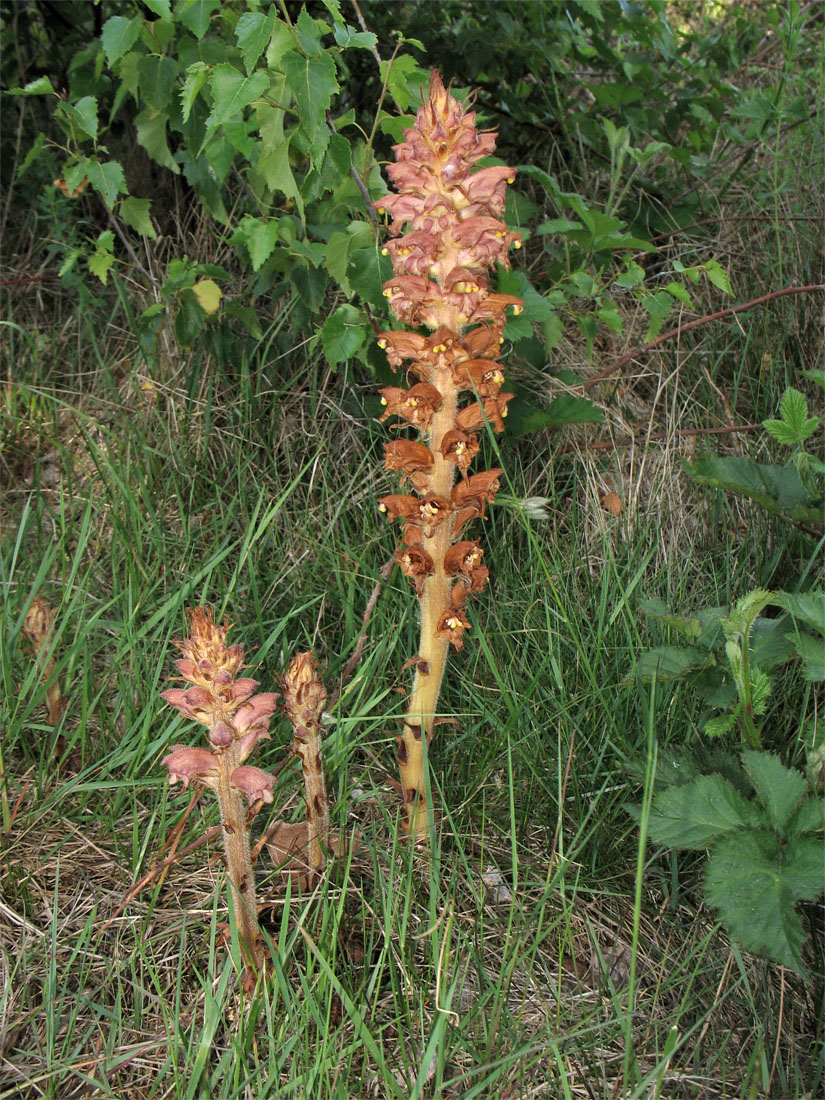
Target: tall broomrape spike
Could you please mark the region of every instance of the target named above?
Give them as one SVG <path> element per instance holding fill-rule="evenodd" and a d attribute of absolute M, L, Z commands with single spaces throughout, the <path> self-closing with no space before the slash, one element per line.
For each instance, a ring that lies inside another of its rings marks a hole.
<path fill-rule="evenodd" d="M 462 649 L 464 633 L 471 627 L 464 608 L 469 595 L 482 589 L 488 577 L 479 543 L 462 537 L 469 521 L 483 517 L 498 488 L 500 468 L 469 474 L 468 467 L 479 450 L 479 433 L 487 424 L 501 432 L 510 394 L 500 392 L 504 377 L 497 360 L 507 306 L 520 313 L 522 299 L 490 291 L 488 269 L 497 263 L 509 268 L 508 248 L 522 243 L 502 222 L 506 185 L 513 182 L 514 169 L 499 166 L 471 170 L 494 150 L 496 134 L 477 130 L 474 111 L 466 111 L 445 89 L 439 73 L 432 72 L 428 98 L 402 143 L 395 146 L 396 162 L 387 169 L 396 191 L 375 203 L 378 212 L 390 215 L 392 236 L 383 250 L 392 256 L 394 275 L 383 287 L 396 318 L 412 327 L 434 330 L 429 336 L 403 330 L 384 332 L 378 337 L 393 369 L 403 364 L 417 382 L 409 388 L 387 387 L 381 391 L 386 413 L 418 431 L 420 442 L 403 437 L 385 445 L 387 470 L 398 471 L 412 493 L 387 495 L 378 502 L 385 513 L 403 523 L 403 543 L 396 560 L 417 591 L 421 608 L 421 635 L 414 682 L 398 748 L 407 830 L 416 837 L 426 833 L 424 745 L 431 737 L 449 644 Z M 460 393 L 468 392 L 472 400 L 460 406 Z"/>
<path fill-rule="evenodd" d="M 212 788 L 218 797 L 231 900 L 246 961 L 243 985 L 250 992 L 264 964 L 264 944 L 258 923 L 254 875 L 250 853 L 247 805 L 254 810 L 273 801 L 273 777 L 260 769 L 244 764 L 258 740 L 269 738 L 268 726 L 278 698 L 276 693 L 254 694 L 259 682 L 238 675 L 244 663 L 243 645 L 227 645 L 228 624 L 216 625 L 210 610 L 198 608 L 189 614 L 189 638 L 176 642 L 184 656 L 175 662 L 179 674 L 191 687 L 165 690 L 161 697 L 187 717 L 207 726 L 208 749 L 175 745 L 163 761 L 168 770 L 170 784 L 180 779 L 185 790 L 194 779 Z"/>
<path fill-rule="evenodd" d="M 326 860 L 326 849 L 330 842 L 329 831 L 329 808 L 327 790 L 321 755 L 321 717 L 327 696 L 314 656 L 310 651 L 294 655 L 283 680 L 284 704 L 294 732 L 293 752 L 301 758 L 305 790 L 307 821 L 307 856 L 311 880 L 323 874 Z"/>

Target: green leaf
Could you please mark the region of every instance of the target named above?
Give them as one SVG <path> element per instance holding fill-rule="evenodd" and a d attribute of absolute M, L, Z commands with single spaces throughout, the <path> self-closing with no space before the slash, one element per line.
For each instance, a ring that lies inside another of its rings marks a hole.
<path fill-rule="evenodd" d="M 18 86 L 14 87 L 9 90 L 11 94 L 27 96 L 50 94 L 56 94 L 50 79 L 46 74 L 33 80 L 28 83 L 22 88 Z"/>
<path fill-rule="evenodd" d="M 825 799 L 809 796 L 800 805 L 788 824 L 787 836 L 792 839 L 810 832 L 820 832 L 825 830 Z"/>
<path fill-rule="evenodd" d="M 119 193 L 128 193 L 123 169 L 119 162 L 113 161 L 102 163 L 92 158 L 86 158 L 83 163 L 83 167 L 91 185 L 103 198 L 108 208 L 112 209 Z"/>
<path fill-rule="evenodd" d="M 364 343 L 367 334 L 366 327 L 366 318 L 362 311 L 350 305 L 342 305 L 327 319 L 321 331 L 321 338 L 325 356 L 330 366 L 334 368 L 352 357 Z"/>
<path fill-rule="evenodd" d="M 254 272 L 259 271 L 272 253 L 278 241 L 278 232 L 279 224 L 277 220 L 265 221 L 246 215 L 240 223 L 239 230 L 244 236 Z"/>
<path fill-rule="evenodd" d="M 321 269 L 309 267 L 299 267 L 292 268 L 292 281 L 302 301 L 310 312 L 316 313 L 320 310 L 328 284 L 327 274 Z"/>
<path fill-rule="evenodd" d="M 817 369 L 812 369 L 810 370 L 803 370 L 802 374 L 816 383 L 825 390 L 825 370 Z"/>
<path fill-rule="evenodd" d="M 347 266 L 347 277 L 350 284 L 360 297 L 376 307 L 383 315 L 386 311 L 386 300 L 383 295 L 383 285 L 392 275 L 392 264 L 388 257 L 380 255 L 378 248 L 373 246 L 366 248 L 355 248 L 350 253 Z"/>
<path fill-rule="evenodd" d="M 702 849 L 729 833 L 735 833 L 738 837 L 744 835 L 744 830 L 764 825 L 764 818 L 760 811 L 719 775 L 704 775 L 684 785 L 668 787 L 654 798 L 649 819 L 649 835 L 654 842 L 668 847 Z"/>
<path fill-rule="evenodd" d="M 665 604 L 659 599 L 649 599 L 640 601 L 639 607 L 644 614 L 669 627 L 673 628 L 690 642 L 697 642 L 702 634 L 703 628 L 699 618 L 695 616 L 688 618 L 669 612 Z"/>
<path fill-rule="evenodd" d="M 213 96 L 213 110 L 207 121 L 208 132 L 230 120 L 251 103 L 265 94 L 269 89 L 269 76 L 264 72 L 260 71 L 246 77 L 227 62 L 214 66 L 211 77 L 211 88 Z"/>
<path fill-rule="evenodd" d="M 317 20 L 312 18 L 304 7 L 300 13 L 295 24 L 295 30 L 300 49 L 307 57 L 314 58 L 319 57 L 323 51 L 323 47 L 321 43 L 321 36 L 330 33 L 330 27 L 322 20 Z"/>
<path fill-rule="evenodd" d="M 150 217 L 151 200 L 144 198 L 128 197 L 119 204 L 118 213 L 122 220 L 129 226 L 141 234 L 151 239 L 157 239 L 157 233 Z"/>
<path fill-rule="evenodd" d="M 730 491 L 749 497 L 771 512 L 802 522 L 823 523 L 822 509 L 811 507 L 815 503 L 805 486 L 794 463 L 790 462 L 784 466 L 760 464 L 744 456 L 721 457 L 707 453 L 698 457 L 693 465 L 686 463 L 686 468 L 696 481 L 714 488 Z"/>
<path fill-rule="evenodd" d="M 706 899 L 717 910 L 730 935 L 747 949 L 765 954 L 801 974 L 805 974 L 802 958 L 802 949 L 805 939 L 802 923 L 794 908 L 796 900 L 815 897 L 822 888 L 822 850 L 819 841 L 808 838 L 799 839 L 788 863 L 783 867 L 778 849 L 772 845 L 770 836 L 741 831 L 734 835 L 720 838 L 709 859 L 705 882 Z M 819 873 L 818 885 L 813 881 L 817 865 Z"/>
<path fill-rule="evenodd" d="M 693 303 L 691 297 L 687 289 L 680 283 L 672 281 L 667 284 L 666 290 L 674 297 L 688 307 L 692 309 Z"/>
<path fill-rule="evenodd" d="M 77 140 L 81 140 L 85 137 L 94 141 L 97 137 L 98 131 L 98 108 L 96 96 L 84 96 L 74 104 L 62 101 L 58 103 L 55 113 L 58 120 L 68 134 Z"/>
<path fill-rule="evenodd" d="M 743 754 L 746 768 L 751 777 L 758 797 L 765 809 L 772 828 L 780 835 L 785 835 L 785 829 L 791 816 L 807 790 L 807 784 L 804 776 L 800 772 L 786 768 L 775 754 L 750 749 Z"/>
<path fill-rule="evenodd" d="M 642 296 L 641 303 L 650 318 L 650 322 L 644 338 L 646 342 L 655 338 L 660 331 L 665 319 L 672 309 L 674 299 L 667 291 L 663 290 L 653 293 L 647 293 Z"/>
<path fill-rule="evenodd" d="M 240 48 L 247 74 L 251 73 L 256 63 L 268 45 L 273 33 L 275 22 L 275 11 L 273 7 L 266 16 L 260 12 L 245 12 L 239 19 L 235 28 L 235 34 Z"/>
<path fill-rule="evenodd" d="M 191 347 L 206 325 L 206 314 L 197 297 L 190 288 L 180 293 L 178 310 L 175 320 L 175 337 L 180 346 L 186 348 Z"/>
<path fill-rule="evenodd" d="M 789 640 L 793 645 L 803 662 L 803 674 L 806 679 L 812 681 L 820 681 L 825 679 L 825 647 L 821 639 L 815 638 L 810 635 L 802 633 L 788 636 Z"/>
<path fill-rule="evenodd" d="M 175 174 L 180 173 L 180 168 L 171 153 L 167 144 L 166 129 L 168 120 L 165 113 L 156 113 L 150 108 L 146 108 L 136 117 L 135 122 L 138 144 L 143 147 L 154 161 L 164 167 L 168 168 Z"/>
<path fill-rule="evenodd" d="M 815 417 L 809 418 L 806 398 L 798 391 L 789 386 L 782 397 L 780 405 L 781 420 L 771 419 L 763 421 L 763 427 L 781 443 L 791 446 L 802 442 L 815 432 L 819 424 L 819 419 Z"/>
<path fill-rule="evenodd" d="M 587 398 L 570 395 L 561 395 L 550 402 L 543 408 L 536 408 L 529 406 L 521 400 L 512 402 L 508 409 L 508 422 L 509 434 L 516 438 L 541 430 L 577 423 L 597 423 L 605 421 L 603 412 Z"/>
<path fill-rule="evenodd" d="M 333 58 L 328 54 L 310 58 L 304 57 L 295 51 L 289 51 L 281 58 L 281 65 L 286 75 L 289 88 L 295 98 L 302 127 L 310 142 L 314 142 L 321 130 L 327 126 L 325 115 L 330 106 L 332 96 L 339 90 Z"/>
<path fill-rule="evenodd" d="M 718 288 L 729 295 L 733 293 L 731 285 L 727 274 L 721 266 L 715 259 L 711 259 L 704 264 L 704 268 L 709 281 Z"/>
<path fill-rule="evenodd" d="M 101 40 L 108 64 L 110 67 L 134 45 L 139 35 L 143 21 L 138 15 L 130 19 L 116 15 L 108 19 L 102 27 Z"/>
<path fill-rule="evenodd" d="M 190 116 L 193 105 L 201 89 L 206 82 L 210 68 L 205 62 L 199 61 L 194 63 L 187 68 L 184 84 L 180 92 L 182 111 L 182 120 L 185 124 Z"/>
<path fill-rule="evenodd" d="M 162 19 L 169 21 L 172 17 L 171 15 L 170 0 L 144 0 L 145 4 L 151 11 Z"/>
<path fill-rule="evenodd" d="M 637 665 L 637 674 L 645 678 L 654 678 L 668 680 L 678 679 L 690 673 L 707 667 L 712 661 L 706 650 L 695 647 L 681 647 L 664 645 L 655 647 L 642 653 L 639 657 Z"/>
<path fill-rule="evenodd" d="M 356 31 L 348 25 L 336 25 L 334 30 L 335 43 L 343 48 L 358 48 L 372 50 L 377 46 L 377 37 L 374 33 Z"/>
<path fill-rule="evenodd" d="M 417 108 L 421 102 L 420 90 L 429 77 L 420 69 L 416 60 L 408 54 L 398 54 L 393 59 L 381 63 L 381 80 L 387 80 L 388 90 L 400 111 L 405 114 L 410 107 Z"/>
<path fill-rule="evenodd" d="M 144 55 L 138 60 L 139 89 L 147 104 L 157 111 L 164 111 L 169 107 L 178 73 L 178 65 L 172 58 L 153 55 Z"/>
<path fill-rule="evenodd" d="M 207 316 L 211 316 L 218 311 L 223 294 L 222 290 L 214 280 L 206 278 L 200 280 L 193 285 L 192 291 Z"/>
<path fill-rule="evenodd" d="M 221 0 L 183 0 L 176 5 L 175 18 L 177 22 L 181 23 L 193 34 L 196 39 L 201 39 L 209 28 L 212 14 L 221 7 Z"/>

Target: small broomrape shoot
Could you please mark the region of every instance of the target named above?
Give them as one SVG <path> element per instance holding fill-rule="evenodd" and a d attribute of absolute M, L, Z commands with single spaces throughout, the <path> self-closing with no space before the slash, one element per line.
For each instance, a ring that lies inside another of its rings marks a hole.
<path fill-rule="evenodd" d="M 329 807 L 327 790 L 321 755 L 321 718 L 328 694 L 320 677 L 315 659 L 311 651 L 295 654 L 283 679 L 284 705 L 294 731 L 293 752 L 301 758 L 306 799 L 307 859 L 310 870 L 310 883 L 324 872 L 326 859 L 326 849 L 329 843 Z"/>
<path fill-rule="evenodd" d="M 394 369 L 402 366 L 417 381 L 408 389 L 392 386 L 381 390 L 385 418 L 392 416 L 418 433 L 420 441 L 401 438 L 385 445 L 386 469 L 398 472 L 411 493 L 390 494 L 379 501 L 382 510 L 403 524 L 403 545 L 396 554 L 399 565 L 415 589 L 421 608 L 421 636 L 414 680 L 398 749 L 407 830 L 416 838 L 426 835 L 424 745 L 431 738 L 449 645 L 460 649 L 471 624 L 464 609 L 469 596 L 484 587 L 488 574 L 479 542 L 464 538 L 465 527 L 475 518 L 483 518 L 497 491 L 500 468 L 470 474 L 467 470 L 480 448 L 478 434 L 487 425 L 501 432 L 510 394 L 500 392 L 505 378 L 497 359 L 508 307 L 516 314 L 522 310 L 522 299 L 491 292 L 487 270 L 496 264 L 509 268 L 508 248 L 521 246 L 520 238 L 501 221 L 507 184 L 514 182 L 514 169 L 502 166 L 472 169 L 495 149 L 495 134 L 477 130 L 475 116 L 447 92 L 437 71 L 431 74 L 428 98 L 402 143 L 394 147 L 397 162 L 386 170 L 397 191 L 374 203 L 379 213 L 389 214 L 393 237 L 383 248 L 392 258 L 394 275 L 383 287 L 396 318 L 412 327 L 433 330 L 430 336 L 408 331 L 381 332 L 379 342 Z M 472 395 L 469 404 L 459 405 L 462 391 Z"/>
<path fill-rule="evenodd" d="M 52 642 L 55 613 L 40 596 L 35 596 L 23 622 L 23 631 L 32 644 L 41 672 L 42 678 L 46 685 L 47 723 L 55 726 L 59 721 L 65 706 L 58 681 L 54 674 L 55 663 L 49 652 Z"/>
<path fill-rule="evenodd" d="M 244 666 L 244 646 L 225 644 L 229 626 L 215 624 L 210 610 L 198 608 L 189 614 L 189 638 L 176 642 L 184 656 L 175 662 L 179 674 L 191 687 L 170 689 L 161 693 L 164 700 L 187 717 L 207 727 L 208 749 L 175 745 L 162 761 L 168 770 L 170 784 L 180 780 L 185 790 L 193 779 L 214 789 L 218 799 L 231 901 L 245 958 L 244 989 L 250 993 L 264 965 L 264 944 L 258 923 L 254 875 L 251 858 L 248 823 L 261 804 L 273 802 L 273 777 L 258 768 L 244 764 L 258 741 L 269 737 L 268 727 L 279 697 L 274 693 L 254 694 L 259 682 L 237 675 Z"/>

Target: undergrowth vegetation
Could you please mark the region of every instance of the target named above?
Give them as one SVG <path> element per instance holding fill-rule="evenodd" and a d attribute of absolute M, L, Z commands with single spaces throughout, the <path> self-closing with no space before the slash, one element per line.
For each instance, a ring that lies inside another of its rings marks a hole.
<path fill-rule="evenodd" d="M 323 3 L 154 0 L 62 5 L 3 0 L 0 474 L 0 731 L 0 1097 L 365 1097 L 814 1098 L 825 1088 L 823 908 L 823 380 L 825 70 L 820 3 L 542 2 Z M 387 167 L 423 101 L 432 68 L 497 143 L 483 167 L 513 165 L 502 230 L 524 242 L 516 262 L 491 273 L 492 292 L 525 304 L 507 315 L 500 355 L 511 399 L 503 433 L 484 414 L 475 469 L 504 471 L 478 531 L 491 584 L 466 607 L 467 643 L 451 655 L 437 710 L 445 733 L 423 744 L 428 844 L 406 839 L 396 766 L 421 626 L 377 500 L 399 490 L 386 470 L 378 389 L 414 383 L 390 367 L 378 335 L 397 328 L 382 288 L 390 276 Z M 170 789 L 163 760 L 195 734 L 162 700 L 191 611 L 204 606 L 229 623 L 264 694 L 279 691 L 294 654 L 312 649 L 325 673 L 317 693 L 331 831 L 307 878 L 271 840 L 272 823 L 306 827 L 299 744 L 280 710 L 254 748 L 268 796 L 253 801 L 252 854 L 266 973 L 254 987 L 222 861 L 218 804 L 197 785 Z"/>

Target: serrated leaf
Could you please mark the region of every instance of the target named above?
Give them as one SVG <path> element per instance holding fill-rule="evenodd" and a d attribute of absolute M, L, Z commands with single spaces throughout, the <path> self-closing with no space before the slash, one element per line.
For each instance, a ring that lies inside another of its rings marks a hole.
<path fill-rule="evenodd" d="M 812 681 L 820 681 L 825 679 L 825 647 L 821 639 L 815 638 L 810 635 L 801 634 L 789 635 L 788 638 L 803 662 L 803 674 L 806 679 Z"/>
<path fill-rule="evenodd" d="M 112 252 L 107 249 L 97 249 L 88 259 L 88 266 L 90 271 L 101 281 L 103 285 L 107 285 L 108 273 L 110 269 L 115 262 L 115 257 Z"/>
<path fill-rule="evenodd" d="M 180 346 L 186 348 L 192 346 L 206 324 L 206 315 L 197 297 L 191 289 L 186 289 L 179 295 L 179 306 L 175 321 L 175 337 Z"/>
<path fill-rule="evenodd" d="M 655 843 L 670 847 L 702 849 L 729 833 L 741 834 L 743 830 L 764 825 L 764 819 L 759 809 L 737 792 L 728 782 L 718 775 L 705 775 L 683 785 L 669 787 L 654 798 L 648 823 L 649 835 Z"/>
<path fill-rule="evenodd" d="M 193 105 L 201 89 L 207 81 L 209 66 L 204 62 L 199 61 L 194 63 L 187 68 L 184 84 L 180 92 L 182 112 L 182 120 L 185 124 L 190 116 Z"/>
<path fill-rule="evenodd" d="M 115 15 L 110 18 L 104 23 L 101 34 L 101 40 L 108 64 L 110 67 L 132 47 L 137 40 L 143 21 L 137 16 L 131 19 Z"/>
<path fill-rule="evenodd" d="M 800 772 L 785 767 L 776 755 L 764 751 L 748 750 L 743 755 L 746 768 L 751 778 L 758 797 L 764 807 L 770 824 L 778 834 L 783 835 L 786 826 L 796 807 L 807 791 L 807 782 Z"/>
<path fill-rule="evenodd" d="M 724 737 L 731 733 L 736 726 L 737 718 L 736 713 L 719 716 L 706 722 L 703 728 L 704 734 L 710 739 L 715 739 Z"/>
<path fill-rule="evenodd" d="M 171 15 L 170 0 L 144 0 L 146 7 L 156 15 L 165 20 L 171 20 Z"/>
<path fill-rule="evenodd" d="M 90 184 L 103 198 L 108 208 L 112 209 L 119 194 L 126 193 L 127 188 L 123 169 L 119 162 L 113 161 L 102 163 L 92 158 L 86 158 L 83 165 Z"/>
<path fill-rule="evenodd" d="M 77 140 L 85 138 L 96 140 L 98 131 L 98 112 L 97 99 L 92 96 L 84 96 L 74 104 L 62 101 L 57 104 L 55 115 L 65 131 Z"/>
<path fill-rule="evenodd" d="M 508 417 L 510 433 L 513 437 L 517 438 L 536 431 L 577 423 L 598 423 L 604 420 L 604 413 L 587 398 L 565 394 L 553 399 L 546 407 L 537 409 L 529 407 L 523 401 L 510 404 Z"/>
<path fill-rule="evenodd" d="M 366 338 L 366 317 L 361 311 L 351 305 L 342 305 L 325 322 L 321 331 L 321 338 L 325 356 L 330 366 L 334 368 L 352 357 L 364 343 Z"/>
<path fill-rule="evenodd" d="M 771 512 L 807 522 L 822 522 L 821 511 L 811 507 L 814 502 L 804 484 L 794 463 L 790 462 L 783 466 L 758 463 L 744 456 L 721 457 L 708 453 L 698 457 L 693 464 L 685 463 L 687 469 L 696 481 L 714 488 L 730 491 L 749 497 Z"/>
<path fill-rule="evenodd" d="M 322 20 L 315 20 L 303 7 L 295 24 L 295 31 L 301 51 L 308 57 L 313 58 L 320 56 L 323 50 L 321 43 L 321 37 L 331 32 L 329 26 Z"/>
<path fill-rule="evenodd" d="M 269 76 L 261 70 L 247 77 L 226 62 L 213 67 L 210 84 L 213 97 L 213 110 L 207 121 L 207 129 L 211 130 L 228 121 L 269 90 Z"/>
<path fill-rule="evenodd" d="M 272 253 L 278 241 L 278 220 L 270 220 L 265 222 L 260 219 L 249 217 L 245 217 L 242 221 L 239 228 L 245 235 L 246 243 L 252 265 L 254 271 L 259 271 Z"/>
<path fill-rule="evenodd" d="M 386 300 L 383 295 L 383 285 L 391 275 L 392 265 L 388 257 L 381 256 L 377 248 L 373 247 L 353 249 L 350 253 L 347 266 L 347 277 L 350 284 L 360 297 L 376 307 L 382 314 L 386 312 Z"/>
<path fill-rule="evenodd" d="M 214 280 L 210 279 L 201 279 L 191 288 L 204 312 L 207 316 L 211 316 L 218 311 L 223 294 L 222 290 Z"/>
<path fill-rule="evenodd" d="M 712 259 L 705 263 L 704 267 L 707 277 L 712 284 L 724 292 L 729 295 L 733 293 L 731 285 L 727 274 L 718 262 Z"/>
<path fill-rule="evenodd" d="M 803 370 L 802 374 L 816 383 L 825 390 L 825 370 L 817 369 L 811 369 L 809 370 Z"/>
<path fill-rule="evenodd" d="M 247 74 L 251 73 L 256 63 L 268 45 L 272 36 L 275 24 L 275 11 L 273 7 L 266 16 L 260 12 L 244 12 L 236 23 L 235 34 L 240 48 Z"/>
<path fill-rule="evenodd" d="M 825 830 L 825 799 L 810 796 L 802 802 L 788 824 L 787 834 L 790 839 L 811 832 L 820 832 Z"/>
<path fill-rule="evenodd" d="M 23 87 L 16 86 L 9 90 L 11 94 L 27 96 L 49 94 L 56 94 L 50 79 L 46 74 L 33 80 L 28 83 Z"/>
<path fill-rule="evenodd" d="M 118 205 L 118 214 L 125 223 L 141 234 L 151 239 L 157 239 L 157 233 L 150 217 L 151 199 L 139 198 L 129 196 Z"/>
<path fill-rule="evenodd" d="M 762 423 L 766 430 L 780 442 L 790 446 L 799 443 L 810 437 L 817 429 L 819 422 L 817 417 L 808 418 L 808 407 L 804 396 L 798 391 L 790 387 L 784 393 L 780 403 L 781 420 L 769 419 Z"/>
<path fill-rule="evenodd" d="M 371 32 L 356 31 L 348 25 L 338 25 L 334 26 L 335 43 L 343 48 L 358 48 L 372 50 L 377 46 L 377 36 Z"/>
<path fill-rule="evenodd" d="M 718 840 L 709 859 L 705 882 L 705 890 L 708 903 L 718 910 L 721 919 L 731 936 L 747 949 L 765 954 L 801 974 L 805 973 L 801 955 L 805 937 L 801 921 L 794 909 L 796 900 L 813 896 L 810 879 L 811 864 L 818 862 L 821 876 L 821 846 L 818 841 L 802 838 L 797 842 L 801 849 L 796 867 L 782 865 L 779 852 L 764 835 L 740 832 Z"/>
<path fill-rule="evenodd" d="M 175 18 L 177 22 L 181 23 L 193 34 L 196 39 L 201 39 L 209 28 L 212 14 L 220 8 L 222 0 L 184 0 L 176 5 Z"/>
<path fill-rule="evenodd" d="M 706 667 L 711 659 L 706 651 L 697 647 L 683 647 L 662 645 L 655 647 L 642 653 L 639 657 L 636 670 L 637 674 L 645 678 L 654 678 L 668 680 L 678 679 L 690 673 Z"/>
<path fill-rule="evenodd" d="M 646 342 L 655 338 L 660 331 L 663 323 L 673 306 L 674 299 L 665 289 L 654 293 L 645 293 L 641 299 L 641 304 L 650 317 L 650 322 L 644 338 Z"/>
<path fill-rule="evenodd" d="M 139 89 L 147 104 L 157 111 L 164 111 L 169 107 L 179 69 L 177 63 L 171 57 L 152 55 L 142 55 L 138 61 Z"/>
<path fill-rule="evenodd" d="M 701 637 L 703 630 L 699 617 L 693 616 L 689 618 L 669 612 L 664 602 L 658 599 L 649 599 L 640 601 L 640 609 L 644 614 L 666 626 L 673 628 L 690 642 L 696 642 Z"/>
<path fill-rule="evenodd" d="M 136 117 L 135 122 L 138 144 L 143 147 L 154 161 L 164 167 L 168 168 L 176 174 L 180 172 L 180 167 L 172 156 L 167 143 L 166 130 L 168 119 L 165 113 L 156 113 L 150 108 L 146 108 Z"/>
<path fill-rule="evenodd" d="M 288 87 L 295 99 L 302 128 L 310 142 L 314 142 L 322 127 L 326 127 L 326 112 L 330 106 L 332 96 L 339 90 L 333 58 L 328 53 L 315 57 L 305 57 L 292 50 L 285 53 L 281 60 L 281 66 L 287 78 Z"/>
<path fill-rule="evenodd" d="M 693 305 L 692 299 L 687 289 L 682 284 L 672 281 L 667 284 L 666 289 L 671 295 L 691 309 Z"/>

